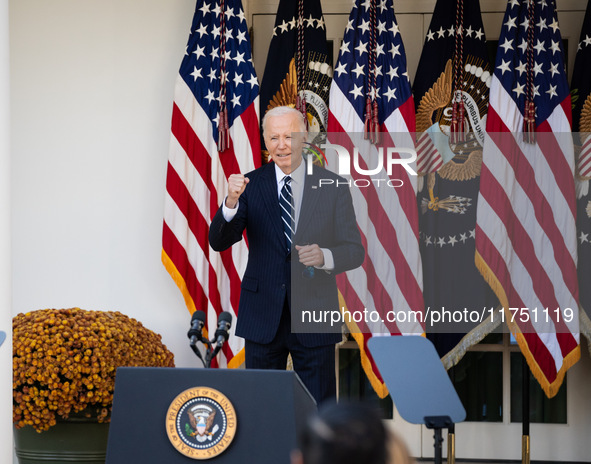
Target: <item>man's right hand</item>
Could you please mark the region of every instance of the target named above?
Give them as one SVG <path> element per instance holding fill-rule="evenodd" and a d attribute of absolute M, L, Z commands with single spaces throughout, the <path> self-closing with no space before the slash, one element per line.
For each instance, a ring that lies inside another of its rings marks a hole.
<path fill-rule="evenodd" d="M 250 179 L 241 174 L 231 174 L 228 180 L 228 194 L 225 203 L 226 207 L 233 209 L 235 208 L 238 202 L 239 197 L 244 191 Z"/>

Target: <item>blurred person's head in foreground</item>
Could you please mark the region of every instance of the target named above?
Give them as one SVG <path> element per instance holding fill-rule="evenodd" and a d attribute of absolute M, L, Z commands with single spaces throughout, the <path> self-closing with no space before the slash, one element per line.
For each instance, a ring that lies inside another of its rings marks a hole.
<path fill-rule="evenodd" d="M 405 444 L 390 431 L 386 429 L 379 412 L 376 408 L 363 403 L 340 403 L 327 405 L 320 409 L 319 413 L 309 419 L 300 437 L 300 448 L 292 453 L 292 464 L 408 464 L 412 462 L 408 454 Z"/>

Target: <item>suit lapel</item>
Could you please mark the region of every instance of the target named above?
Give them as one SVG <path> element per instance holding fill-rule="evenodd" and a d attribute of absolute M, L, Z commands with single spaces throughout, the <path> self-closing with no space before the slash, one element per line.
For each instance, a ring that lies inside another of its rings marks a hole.
<path fill-rule="evenodd" d="M 278 235 L 285 241 L 278 200 L 277 185 L 274 163 L 268 163 L 263 175 L 261 177 L 262 182 L 260 186 L 261 192 L 265 206 L 267 209 L 269 220 Z"/>

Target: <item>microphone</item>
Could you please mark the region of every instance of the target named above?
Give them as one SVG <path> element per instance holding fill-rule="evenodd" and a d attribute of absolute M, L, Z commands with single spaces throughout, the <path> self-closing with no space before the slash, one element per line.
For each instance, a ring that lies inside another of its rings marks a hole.
<path fill-rule="evenodd" d="M 232 319 L 232 315 L 228 312 L 224 311 L 219 315 L 218 320 L 218 326 L 214 336 L 217 345 L 219 350 L 228 339 L 229 337 L 229 330 L 231 327 Z"/>
<path fill-rule="evenodd" d="M 229 334 L 229 330 L 231 326 L 232 319 L 232 315 L 228 312 L 224 311 L 219 315 L 218 320 L 218 327 L 215 333 L 214 338 L 216 345 L 209 359 L 213 359 L 218 353 L 222 347 L 224 343 L 228 340 Z"/>
<path fill-rule="evenodd" d="M 193 313 L 191 320 L 191 328 L 186 335 L 190 338 L 190 345 L 195 346 L 198 341 L 203 341 L 202 330 L 205 324 L 206 316 L 204 312 L 198 310 Z"/>

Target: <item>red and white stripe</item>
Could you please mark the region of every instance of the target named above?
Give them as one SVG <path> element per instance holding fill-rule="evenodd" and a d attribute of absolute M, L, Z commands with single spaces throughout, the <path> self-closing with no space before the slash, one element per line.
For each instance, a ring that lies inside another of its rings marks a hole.
<path fill-rule="evenodd" d="M 222 253 L 213 252 L 208 243 L 209 225 L 227 191 L 227 177 L 233 173 L 246 173 L 260 166 L 260 152 L 258 98 L 231 124 L 230 133 L 232 142 L 229 149 L 220 154 L 212 135 L 212 123 L 179 74 L 175 87 L 168 169 L 167 173 L 162 255 L 163 263 L 181 290 L 189 311 L 202 310 L 206 313 L 210 332 L 214 333 L 218 316 L 224 310 L 237 317 L 241 278 L 246 267 L 248 251 L 244 240 Z M 243 339 L 234 336 L 234 323 L 229 341 L 223 348 L 220 366 L 240 364 L 243 356 Z"/>
<path fill-rule="evenodd" d="M 566 370 L 576 361 L 579 347 L 577 264 L 577 250 L 575 216 L 576 209 L 574 183 L 574 149 L 570 132 L 570 97 L 566 98 L 536 130 L 536 144 L 524 143 L 522 134 L 523 118 L 514 101 L 495 76 L 491 86 L 487 128 L 477 209 L 476 242 L 476 260 L 479 268 L 496 293 L 505 309 L 505 318 L 516 337 L 533 373 L 549 397 L 558 391 Z M 527 308 L 528 317 L 517 316 L 512 324 L 510 308 Z M 570 308 L 576 315 L 567 323 L 565 308 Z"/>
<path fill-rule="evenodd" d="M 404 322 L 388 322 L 386 313 L 391 310 L 409 315 L 413 311 L 423 314 L 424 308 L 422 289 L 422 266 L 419 251 L 418 224 L 418 211 L 416 202 L 417 178 L 401 167 L 396 167 L 389 178 L 402 180 L 403 186 L 395 188 L 384 185 L 389 176 L 385 170 L 371 176 L 373 182 L 367 186 L 367 176 L 358 175 L 352 162 L 350 179 L 352 183 L 351 192 L 358 223 L 366 253 L 364 265 L 337 277 L 339 290 L 343 297 L 348 311 L 353 314 L 358 314 L 367 308 L 368 312 L 376 311 L 382 320 L 373 322 L 367 318 L 356 324 L 348 324 L 359 345 L 366 374 L 379 395 L 384 397 L 387 391 L 367 347 L 367 341 L 373 336 L 400 334 L 420 334 L 424 332 L 422 321 L 414 322 L 409 318 Z M 330 94 L 330 106 L 328 122 L 328 137 L 330 142 L 346 147 L 352 157 L 356 147 L 361 155 L 360 165 L 362 169 L 374 169 L 378 164 L 378 150 L 363 138 L 364 124 L 338 85 L 332 84 Z M 411 134 L 414 130 L 414 101 L 410 98 L 380 126 L 383 147 L 414 147 Z M 336 152 L 328 148 L 326 152 L 329 168 L 337 166 Z"/>
<path fill-rule="evenodd" d="M 420 174 L 427 174 L 433 172 L 437 172 L 443 164 L 443 158 L 435 146 L 428 132 L 423 132 L 419 138 L 416 145 L 417 157 L 417 169 Z"/>
<path fill-rule="evenodd" d="M 587 179 L 591 178 L 591 135 L 588 135 L 585 140 L 581 149 L 577 162 L 577 168 L 580 178 Z"/>

